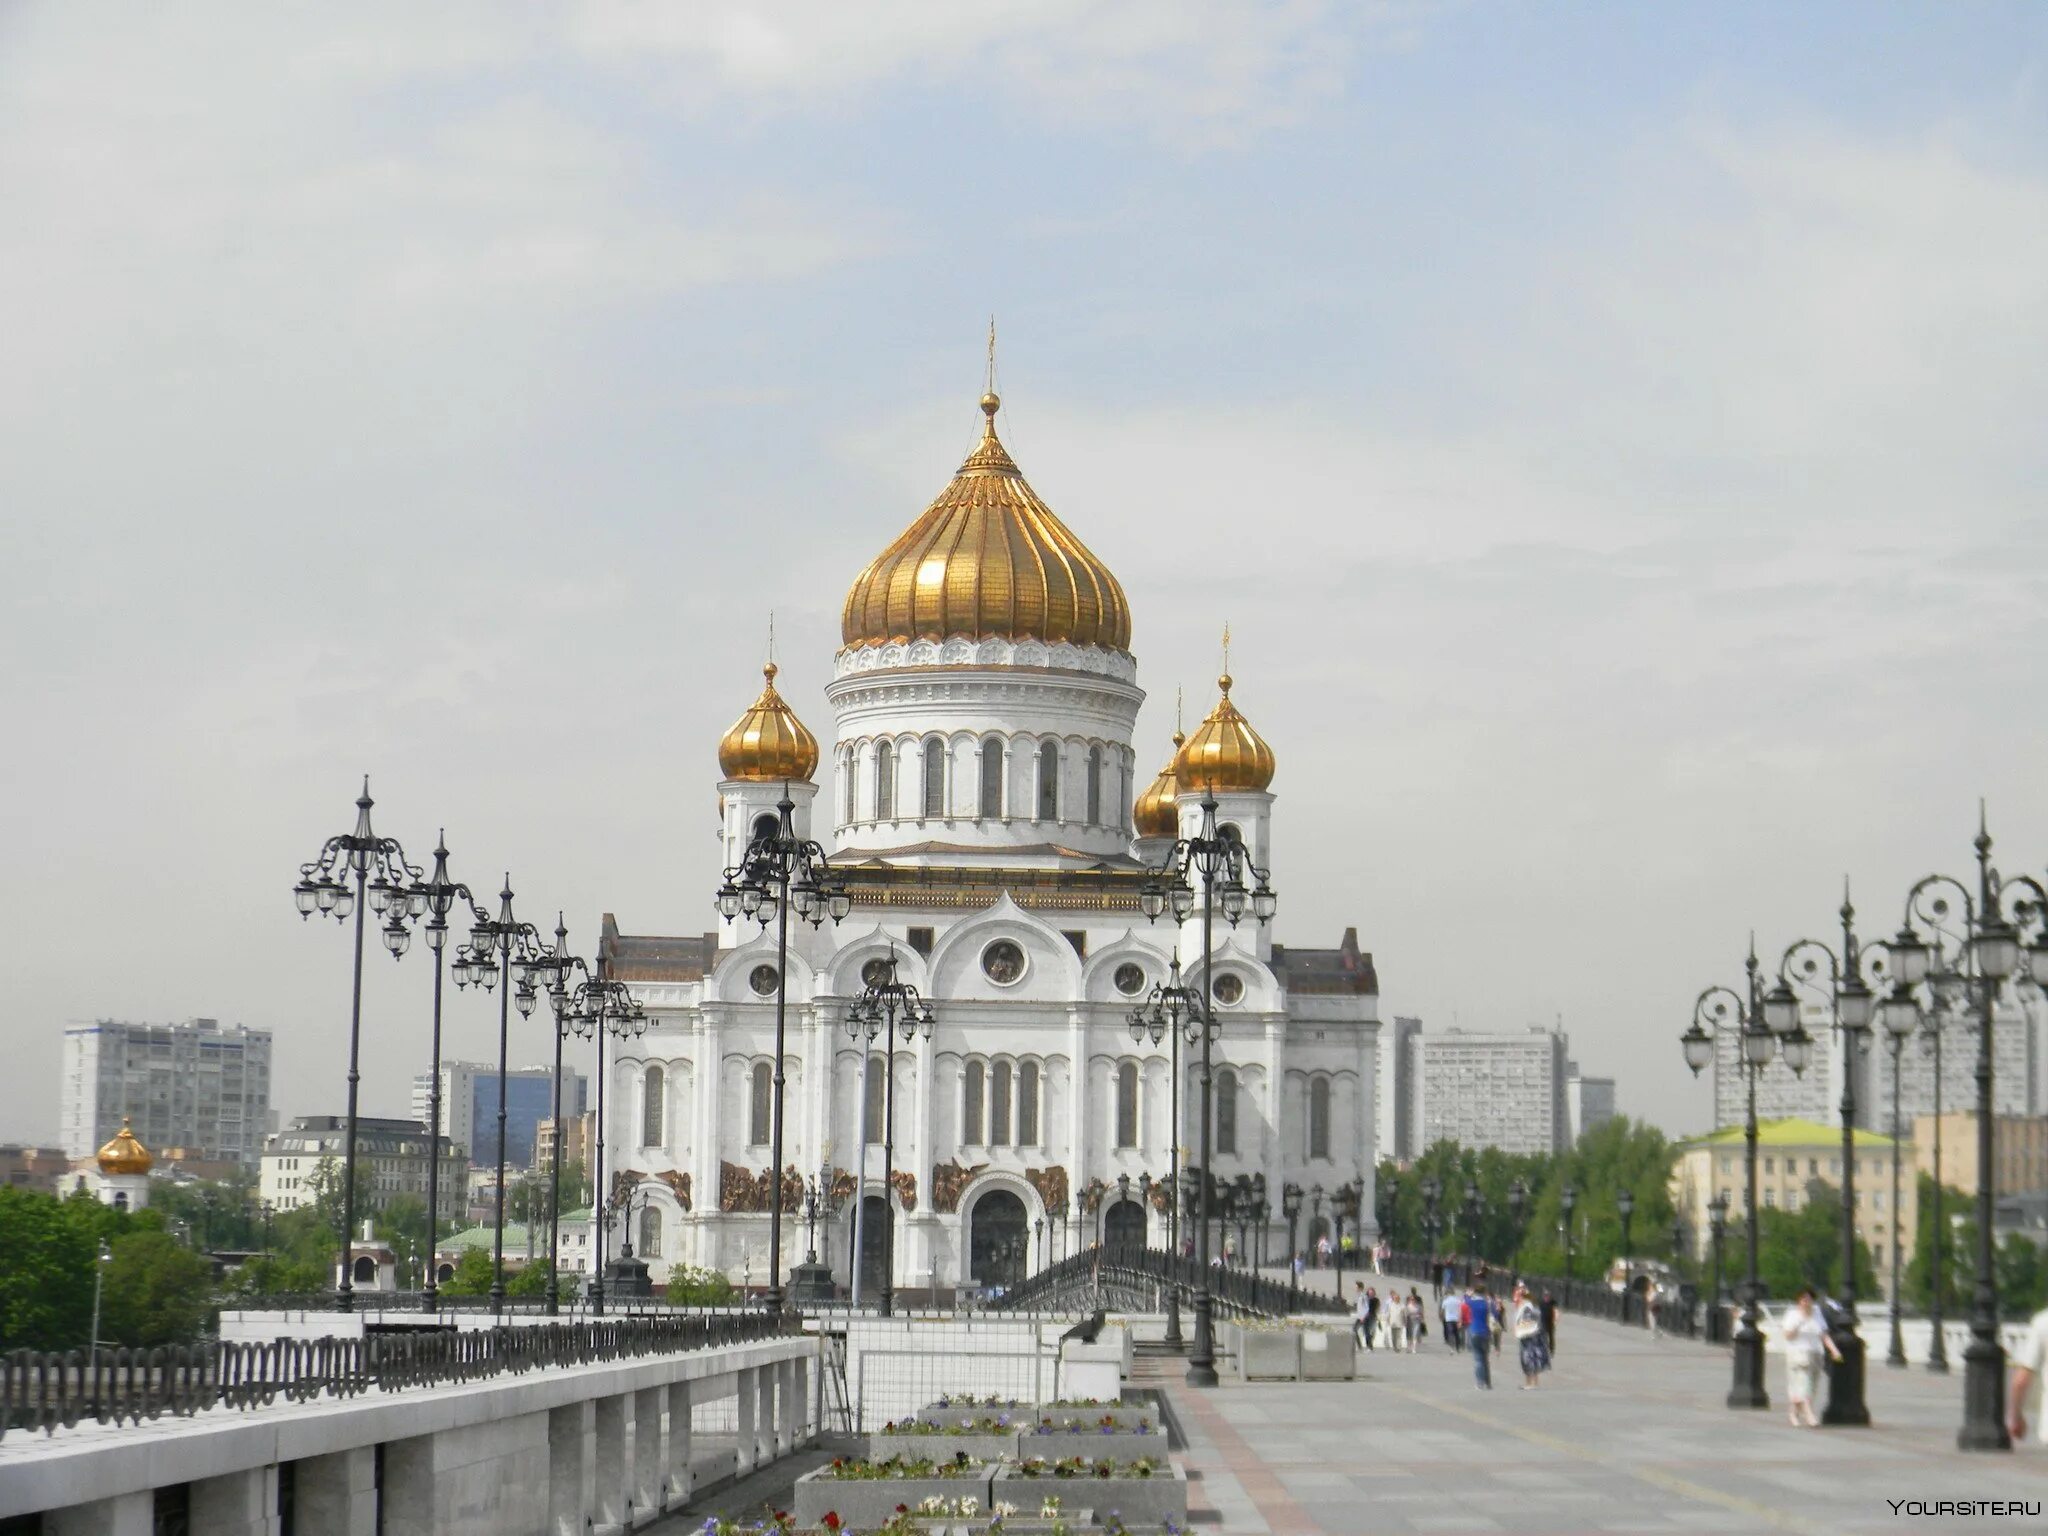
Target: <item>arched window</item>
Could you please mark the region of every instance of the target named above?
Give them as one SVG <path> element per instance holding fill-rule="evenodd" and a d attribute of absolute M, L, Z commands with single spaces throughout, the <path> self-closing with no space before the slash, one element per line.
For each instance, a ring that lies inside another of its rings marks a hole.
<path fill-rule="evenodd" d="M 1316 1077 L 1310 1081 L 1308 1097 L 1308 1137 L 1307 1156 L 1312 1159 L 1328 1159 L 1330 1155 L 1330 1107 L 1331 1089 L 1330 1080 L 1325 1077 Z"/>
<path fill-rule="evenodd" d="M 876 752 L 874 816 L 878 820 L 893 819 L 895 811 L 895 756 L 893 742 L 883 741 L 878 744 Z"/>
<path fill-rule="evenodd" d="M 650 1065 L 644 1074 L 643 1089 L 641 1143 L 643 1147 L 659 1147 L 665 1144 L 664 1124 L 665 1118 L 665 1073 L 660 1065 Z"/>
<path fill-rule="evenodd" d="M 1091 825 L 1100 825 L 1102 818 L 1103 784 L 1103 756 L 1100 746 L 1090 748 L 1087 763 L 1087 822 Z"/>
<path fill-rule="evenodd" d="M 1016 1143 L 1020 1146 L 1036 1146 L 1039 1141 L 1039 1128 L 1040 1069 L 1036 1062 L 1024 1062 L 1018 1071 Z"/>
<path fill-rule="evenodd" d="M 962 1141 L 963 1145 L 980 1145 L 984 1143 L 984 1066 L 979 1060 L 969 1060 L 963 1074 Z"/>
<path fill-rule="evenodd" d="M 1237 1094 L 1238 1084 L 1235 1072 L 1229 1069 L 1223 1069 L 1217 1072 L 1214 1083 L 1215 1107 L 1214 1137 L 1216 1153 L 1233 1155 L 1237 1154 Z"/>
<path fill-rule="evenodd" d="M 1117 1079 L 1115 1145 L 1119 1148 L 1135 1148 L 1138 1143 L 1138 1091 L 1139 1077 L 1137 1063 L 1126 1060 L 1119 1065 Z"/>
<path fill-rule="evenodd" d="M 851 823 L 856 817 L 856 807 L 857 754 L 850 751 L 844 755 L 842 764 L 844 776 L 844 822 Z"/>
<path fill-rule="evenodd" d="M 749 1124 L 749 1144 L 756 1146 L 767 1145 L 770 1140 L 772 1111 L 772 1076 L 770 1064 L 763 1062 L 752 1067 Z"/>
<path fill-rule="evenodd" d="M 1011 1144 L 1010 1125 L 1013 1073 L 1010 1063 L 999 1061 L 994 1065 L 990 1093 L 989 1144 L 993 1146 L 1006 1146 Z"/>
<path fill-rule="evenodd" d="M 930 819 L 944 816 L 945 796 L 945 773 L 946 759 L 944 742 L 938 738 L 930 738 L 925 742 L 923 750 L 924 777 L 923 796 L 923 814 Z"/>
<path fill-rule="evenodd" d="M 990 736 L 982 742 L 980 750 L 979 779 L 979 816 L 983 819 L 1001 819 L 1002 813 L 1005 752 L 1000 737 Z"/>
<path fill-rule="evenodd" d="M 1038 754 L 1038 819 L 1047 821 L 1058 820 L 1058 793 L 1059 751 L 1057 743 L 1048 741 L 1041 745 Z"/>
<path fill-rule="evenodd" d="M 639 1241 L 639 1252 L 642 1258 L 651 1258 L 660 1256 L 662 1231 L 662 1211 L 658 1208 L 649 1204 L 641 1210 Z"/>
<path fill-rule="evenodd" d="M 887 1075 L 887 1058 L 879 1053 L 871 1053 L 867 1059 L 865 1100 L 864 1105 L 864 1139 L 867 1144 L 880 1144 L 884 1138 L 885 1126 Z"/>

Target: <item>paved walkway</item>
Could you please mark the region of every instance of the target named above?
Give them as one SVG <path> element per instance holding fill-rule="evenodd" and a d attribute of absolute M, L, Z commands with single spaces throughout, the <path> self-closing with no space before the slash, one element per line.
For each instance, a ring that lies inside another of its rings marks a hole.
<path fill-rule="evenodd" d="M 2048 1504 L 2048 1448 L 2026 1447 L 2009 1456 L 1966 1456 L 1952 1449 L 1960 1413 L 1961 1371 L 1946 1379 L 1875 1366 L 1868 1389 L 1876 1425 L 1866 1430 L 1792 1430 L 1781 1409 L 1741 1414 L 1722 1407 L 1730 1369 L 1726 1351 L 1566 1317 L 1556 1367 L 1537 1392 L 1521 1392 L 1510 1343 L 1490 1394 L 1475 1387 L 1469 1356 L 1451 1354 L 1435 1336 L 1419 1355 L 1372 1353 L 1358 1382 L 1229 1386 L 1208 1393 L 1186 1389 L 1176 1360 L 1140 1359 L 1139 1384 L 1165 1387 L 1187 1436 L 1193 1524 L 1241 1536 L 1343 1536 L 1347 1533 L 1801 1532 L 1818 1533 L 2048 1529 L 2048 1519 L 1895 1513 L 1888 1501 L 2007 1500 Z M 1781 1365 L 1772 1360 L 1771 1395 L 1782 1404 Z"/>

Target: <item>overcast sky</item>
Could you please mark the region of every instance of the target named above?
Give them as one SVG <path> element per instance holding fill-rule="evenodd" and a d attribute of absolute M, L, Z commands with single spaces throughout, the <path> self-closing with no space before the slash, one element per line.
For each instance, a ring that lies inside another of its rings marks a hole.
<path fill-rule="evenodd" d="M 343 933 L 295 917 L 289 887 L 371 772 L 380 827 L 423 855 L 444 823 L 458 874 L 491 887 L 509 866 L 525 916 L 672 934 L 711 925 L 717 736 L 751 698 L 771 606 L 790 698 L 817 733 L 849 580 L 943 485 L 975 436 L 986 318 L 998 315 L 1005 436 L 1037 490 L 1122 577 L 1136 617 L 1142 769 L 1164 760 L 1176 685 L 1205 710 L 1228 618 L 1239 703 L 1276 748 L 1278 938 L 1324 946 L 1355 924 L 1394 1012 L 1477 1028 L 1562 1019 L 1587 1070 L 1617 1075 L 1622 1109 L 1686 1131 L 1711 1114 L 1675 1044 L 1700 986 L 1734 977 L 1751 926 L 1772 949 L 1830 924 L 1845 871 L 1876 928 L 1894 926 L 1911 877 L 1965 866 L 1980 793 L 2009 868 L 2048 862 L 2048 508 L 2048 8 L 2015 5 L 1264 5 L 1183 0 L 705 4 L 98 7 L 0 3 L 0 720 L 6 721 L 0 1140 L 54 1137 L 65 1021 L 210 1016 L 274 1028 L 284 1114 L 342 1108 L 348 959 Z M 427 1054 L 425 955 L 369 958 L 364 1110 L 397 1113 Z M 496 1006 L 452 1001 L 450 1054 L 488 1055 Z M 544 1031 L 516 1020 L 515 1058 L 541 1059 Z"/>

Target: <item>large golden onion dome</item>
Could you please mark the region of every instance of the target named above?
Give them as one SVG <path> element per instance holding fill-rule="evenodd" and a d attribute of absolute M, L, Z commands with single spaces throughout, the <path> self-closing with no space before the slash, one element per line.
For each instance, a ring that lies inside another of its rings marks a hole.
<path fill-rule="evenodd" d="M 1178 836 L 1179 828 L 1177 804 L 1178 782 L 1175 772 L 1177 758 L 1186 738 L 1178 729 L 1172 738 L 1174 751 L 1156 777 L 1134 802 L 1133 827 L 1138 838 L 1172 838 Z"/>
<path fill-rule="evenodd" d="M 846 597 L 841 636 L 846 647 L 958 636 L 1026 638 L 1128 651 L 1131 634 L 1130 608 L 1120 583 L 1033 491 L 995 434 L 994 419 L 1000 400 L 992 391 L 980 401 L 986 419 L 981 440 L 950 483 L 921 515 L 859 575 Z"/>
<path fill-rule="evenodd" d="M 128 1118 L 124 1117 L 123 1127 L 113 1138 L 99 1149 L 96 1160 L 102 1173 L 110 1176 L 147 1174 L 154 1165 L 154 1157 L 133 1134 Z"/>
<path fill-rule="evenodd" d="M 777 691 L 774 681 L 779 669 L 772 660 L 762 668 L 765 681 L 762 693 L 721 739 L 717 755 L 725 779 L 762 782 L 811 780 L 819 761 L 819 744 Z"/>
<path fill-rule="evenodd" d="M 1233 678 L 1226 672 L 1219 678 L 1220 700 L 1177 754 L 1173 765 L 1180 792 L 1264 791 L 1277 771 L 1274 752 L 1230 699 Z"/>

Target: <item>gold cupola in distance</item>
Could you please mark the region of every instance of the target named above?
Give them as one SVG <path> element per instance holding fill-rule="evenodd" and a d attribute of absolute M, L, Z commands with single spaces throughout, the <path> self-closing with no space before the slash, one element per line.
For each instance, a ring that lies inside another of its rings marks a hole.
<path fill-rule="evenodd" d="M 1128 653 L 1131 639 L 1130 607 L 1118 579 L 1056 516 L 1031 488 L 995 433 L 999 397 L 991 391 L 980 399 L 985 420 L 980 441 L 945 490 L 853 581 L 841 615 L 845 648 L 961 636 L 1070 643 Z"/>
<path fill-rule="evenodd" d="M 759 782 L 810 781 L 819 763 L 819 744 L 775 688 L 778 667 L 772 660 L 763 665 L 764 686 L 760 694 L 722 738 L 717 752 L 721 770 L 726 780 Z"/>
<path fill-rule="evenodd" d="M 1177 729 L 1172 739 L 1174 751 L 1156 777 L 1136 798 L 1133 809 L 1133 829 L 1138 838 L 1175 838 L 1179 833 L 1177 802 L 1178 782 L 1175 771 L 1179 753 L 1187 738 Z"/>
<path fill-rule="evenodd" d="M 1219 677 L 1220 699 L 1177 753 L 1172 767 L 1179 793 L 1265 791 L 1274 776 L 1277 764 L 1272 750 L 1230 698 L 1233 679 L 1227 671 Z"/>
<path fill-rule="evenodd" d="M 124 1117 L 123 1126 L 117 1134 L 100 1148 L 96 1156 L 97 1164 L 103 1174 L 109 1176 L 136 1175 L 147 1174 L 153 1166 L 154 1157 L 134 1135 L 128 1118 Z"/>

